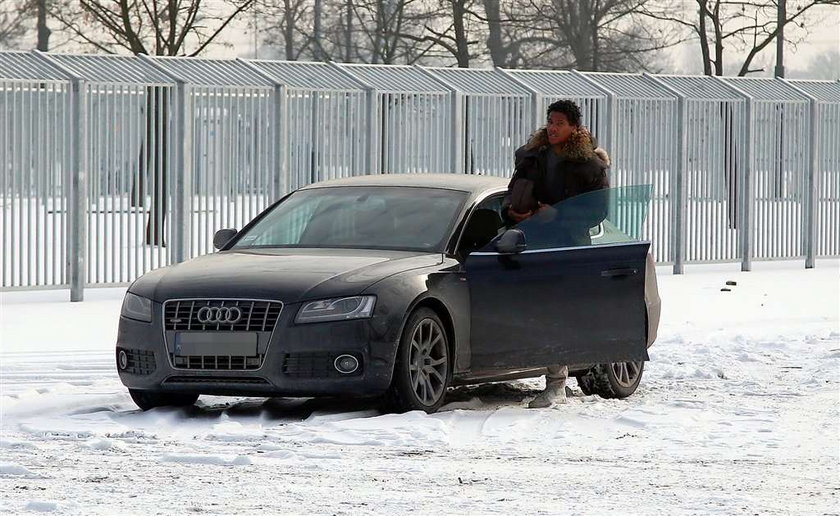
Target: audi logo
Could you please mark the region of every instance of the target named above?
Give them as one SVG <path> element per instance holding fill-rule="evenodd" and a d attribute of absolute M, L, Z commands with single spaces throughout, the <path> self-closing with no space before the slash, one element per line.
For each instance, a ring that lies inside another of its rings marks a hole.
<path fill-rule="evenodd" d="M 234 324 L 241 320 L 243 314 L 241 309 L 237 307 L 205 307 L 200 308 L 197 314 L 197 321 L 203 324 Z"/>

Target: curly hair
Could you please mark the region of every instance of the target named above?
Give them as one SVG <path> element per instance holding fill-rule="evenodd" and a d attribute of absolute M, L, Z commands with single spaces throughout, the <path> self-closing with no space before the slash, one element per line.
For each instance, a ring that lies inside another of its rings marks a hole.
<path fill-rule="evenodd" d="M 552 112 L 556 112 L 564 114 L 568 122 L 572 125 L 577 126 L 581 126 L 581 118 L 582 118 L 580 109 L 577 104 L 570 100 L 558 100 L 549 105 L 546 113 L 547 119 L 551 114 Z"/>

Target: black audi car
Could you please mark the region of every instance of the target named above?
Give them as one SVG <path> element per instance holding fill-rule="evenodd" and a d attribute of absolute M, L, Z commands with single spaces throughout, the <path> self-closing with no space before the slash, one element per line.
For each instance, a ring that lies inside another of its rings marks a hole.
<path fill-rule="evenodd" d="M 649 243 L 638 238 L 650 195 L 649 186 L 615 188 L 578 196 L 546 209 L 517 225 L 505 224 L 502 209 L 507 180 L 481 176 L 419 174 L 366 176 L 317 183 L 291 193 L 265 210 L 241 230 L 221 229 L 214 238 L 218 252 L 147 273 L 130 285 L 122 307 L 116 350 L 118 374 L 139 408 L 192 405 L 201 394 L 248 396 L 377 396 L 391 410 L 438 410 L 450 385 L 540 376 L 548 365 L 567 364 L 585 393 L 611 397 L 628 397 L 639 385 L 648 348 L 656 336 L 660 306 Z"/>

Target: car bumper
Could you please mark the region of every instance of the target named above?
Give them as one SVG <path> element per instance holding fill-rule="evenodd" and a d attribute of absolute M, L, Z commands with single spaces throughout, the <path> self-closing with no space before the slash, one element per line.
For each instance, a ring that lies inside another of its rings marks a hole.
<path fill-rule="evenodd" d="M 253 369 L 233 369 L 224 364 L 216 370 L 217 364 L 209 360 L 206 367 L 188 368 L 174 365 L 174 344 L 164 335 L 160 309 L 156 310 L 153 322 L 145 323 L 121 317 L 115 356 L 119 376 L 123 384 L 130 389 L 240 396 L 372 396 L 384 393 L 390 385 L 397 344 L 390 335 L 378 334 L 369 320 L 293 325 L 291 319 L 297 308 L 290 306 L 281 315 L 267 345 L 261 365 Z M 333 367 L 334 358 L 343 354 L 354 355 L 360 362 L 359 370 L 350 374 L 342 374 Z M 120 363 L 120 351 L 126 351 L 127 362 Z"/>

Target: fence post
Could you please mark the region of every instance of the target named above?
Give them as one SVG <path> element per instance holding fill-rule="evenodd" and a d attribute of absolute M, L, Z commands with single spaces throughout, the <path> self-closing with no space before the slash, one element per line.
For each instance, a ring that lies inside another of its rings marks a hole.
<path fill-rule="evenodd" d="M 176 79 L 176 107 L 175 129 L 176 155 L 174 170 L 173 198 L 172 229 L 172 235 L 173 245 L 172 258 L 175 263 L 183 262 L 190 257 L 192 245 L 191 224 L 191 199 L 193 172 L 192 162 L 193 143 L 191 102 L 187 84 L 182 80 Z"/>
<path fill-rule="evenodd" d="M 288 102 L 287 89 L 285 85 L 280 85 L 275 88 L 275 107 L 274 120 L 275 130 L 274 153 L 276 177 L 273 184 L 274 194 L 272 201 L 278 200 L 289 192 L 291 183 L 290 179 L 289 156 L 290 149 L 288 123 Z"/>
<path fill-rule="evenodd" d="M 688 126 L 687 101 L 686 96 L 663 81 L 645 72 L 644 77 L 675 95 L 678 100 L 678 108 L 679 134 L 676 140 L 677 167 L 673 174 L 670 192 L 670 196 L 672 200 L 671 209 L 672 226 L 671 230 L 673 265 L 673 274 L 683 274 L 686 249 L 686 222 L 685 211 L 687 207 L 687 191 L 686 178 L 688 170 L 687 141 L 688 136 L 687 131 Z"/>
<path fill-rule="evenodd" d="M 809 148 L 806 182 L 805 202 L 802 231 L 806 268 L 814 268 L 815 264 L 817 237 L 818 199 L 818 189 L 819 183 L 818 179 L 819 147 L 820 142 L 819 105 L 818 100 L 813 96 L 785 79 L 778 79 L 808 98 L 810 103 Z"/>
<path fill-rule="evenodd" d="M 466 135 L 464 129 L 464 124 L 463 93 L 458 88 L 442 78 L 435 75 L 432 71 L 416 65 L 413 67 L 420 71 L 449 90 L 452 103 L 451 144 L 451 173 L 461 174 L 465 173 L 464 151 L 466 144 Z"/>
<path fill-rule="evenodd" d="M 69 172 L 72 176 L 69 181 L 70 189 L 68 208 L 70 212 L 68 218 L 68 276 L 70 284 L 71 302 L 79 302 L 84 300 L 84 289 L 86 281 L 87 255 L 87 244 L 88 240 L 87 227 L 88 157 L 87 153 L 88 133 L 87 104 L 87 86 L 86 82 L 75 77 L 72 82 L 73 86 L 73 113 L 72 117 L 75 127 L 72 140 L 73 156 L 72 165 Z"/>
<path fill-rule="evenodd" d="M 65 67 L 51 59 L 49 55 L 36 50 L 31 52 L 49 65 L 70 77 L 72 86 L 71 107 L 71 123 L 74 129 L 71 138 L 71 160 L 70 167 L 65 176 L 68 187 L 67 217 L 66 272 L 70 288 L 70 302 L 80 302 L 84 300 L 84 289 L 86 284 L 88 231 L 87 225 L 88 203 L 88 142 L 89 134 L 87 82 Z"/>

